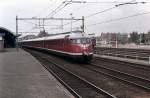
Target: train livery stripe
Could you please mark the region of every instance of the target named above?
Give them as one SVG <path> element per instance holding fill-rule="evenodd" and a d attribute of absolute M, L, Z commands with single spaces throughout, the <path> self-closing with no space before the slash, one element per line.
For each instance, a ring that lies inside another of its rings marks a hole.
<path fill-rule="evenodd" d="M 45 48 L 40 47 L 36 47 L 24 45 L 23 46 L 34 48 L 37 48 L 47 50 L 57 52 L 70 55 L 79 55 L 79 56 L 84 54 L 82 53 L 73 53 L 67 52 L 56 50 Z M 90 55 L 94 54 L 92 53 L 92 52 L 88 54 Z"/>

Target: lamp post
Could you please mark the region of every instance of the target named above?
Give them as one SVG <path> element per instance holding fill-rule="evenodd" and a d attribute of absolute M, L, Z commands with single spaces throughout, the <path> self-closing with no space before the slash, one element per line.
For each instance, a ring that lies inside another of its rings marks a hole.
<path fill-rule="evenodd" d="M 72 13 L 70 13 L 71 19 L 71 33 L 72 31 L 72 22 L 73 16 L 72 18 Z"/>

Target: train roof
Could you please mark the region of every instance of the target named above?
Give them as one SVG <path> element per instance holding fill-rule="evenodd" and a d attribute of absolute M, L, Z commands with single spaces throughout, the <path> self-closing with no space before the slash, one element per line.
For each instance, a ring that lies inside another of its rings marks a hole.
<path fill-rule="evenodd" d="M 35 41 L 48 40 L 61 39 L 67 38 L 72 39 L 83 38 L 87 37 L 85 38 L 90 38 L 90 36 L 88 34 L 84 33 L 81 31 L 71 31 L 73 32 L 68 32 L 57 34 L 52 34 L 54 35 L 44 37 L 32 39 L 20 41 L 20 42 L 24 42 Z"/>

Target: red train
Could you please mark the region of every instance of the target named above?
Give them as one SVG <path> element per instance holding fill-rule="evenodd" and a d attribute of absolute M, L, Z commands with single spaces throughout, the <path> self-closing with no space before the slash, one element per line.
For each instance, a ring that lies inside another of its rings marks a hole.
<path fill-rule="evenodd" d="M 88 61 L 90 61 L 92 59 L 93 53 L 93 49 L 92 42 L 88 35 L 84 33 L 83 33 L 80 31 L 75 31 L 71 32 L 68 32 L 60 34 L 58 34 L 46 37 L 38 38 L 34 39 L 26 40 L 20 42 L 23 47 L 25 47 L 36 48 L 45 50 L 55 53 L 59 55 L 61 55 L 73 58 L 77 60 Z"/>

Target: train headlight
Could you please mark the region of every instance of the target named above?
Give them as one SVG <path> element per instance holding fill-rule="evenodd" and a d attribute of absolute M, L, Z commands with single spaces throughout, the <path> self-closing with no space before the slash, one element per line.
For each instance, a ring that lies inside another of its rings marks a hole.
<path fill-rule="evenodd" d="M 84 55 L 88 55 L 88 52 L 84 51 L 83 54 Z"/>
<path fill-rule="evenodd" d="M 83 45 L 83 49 L 86 49 L 86 45 Z"/>

